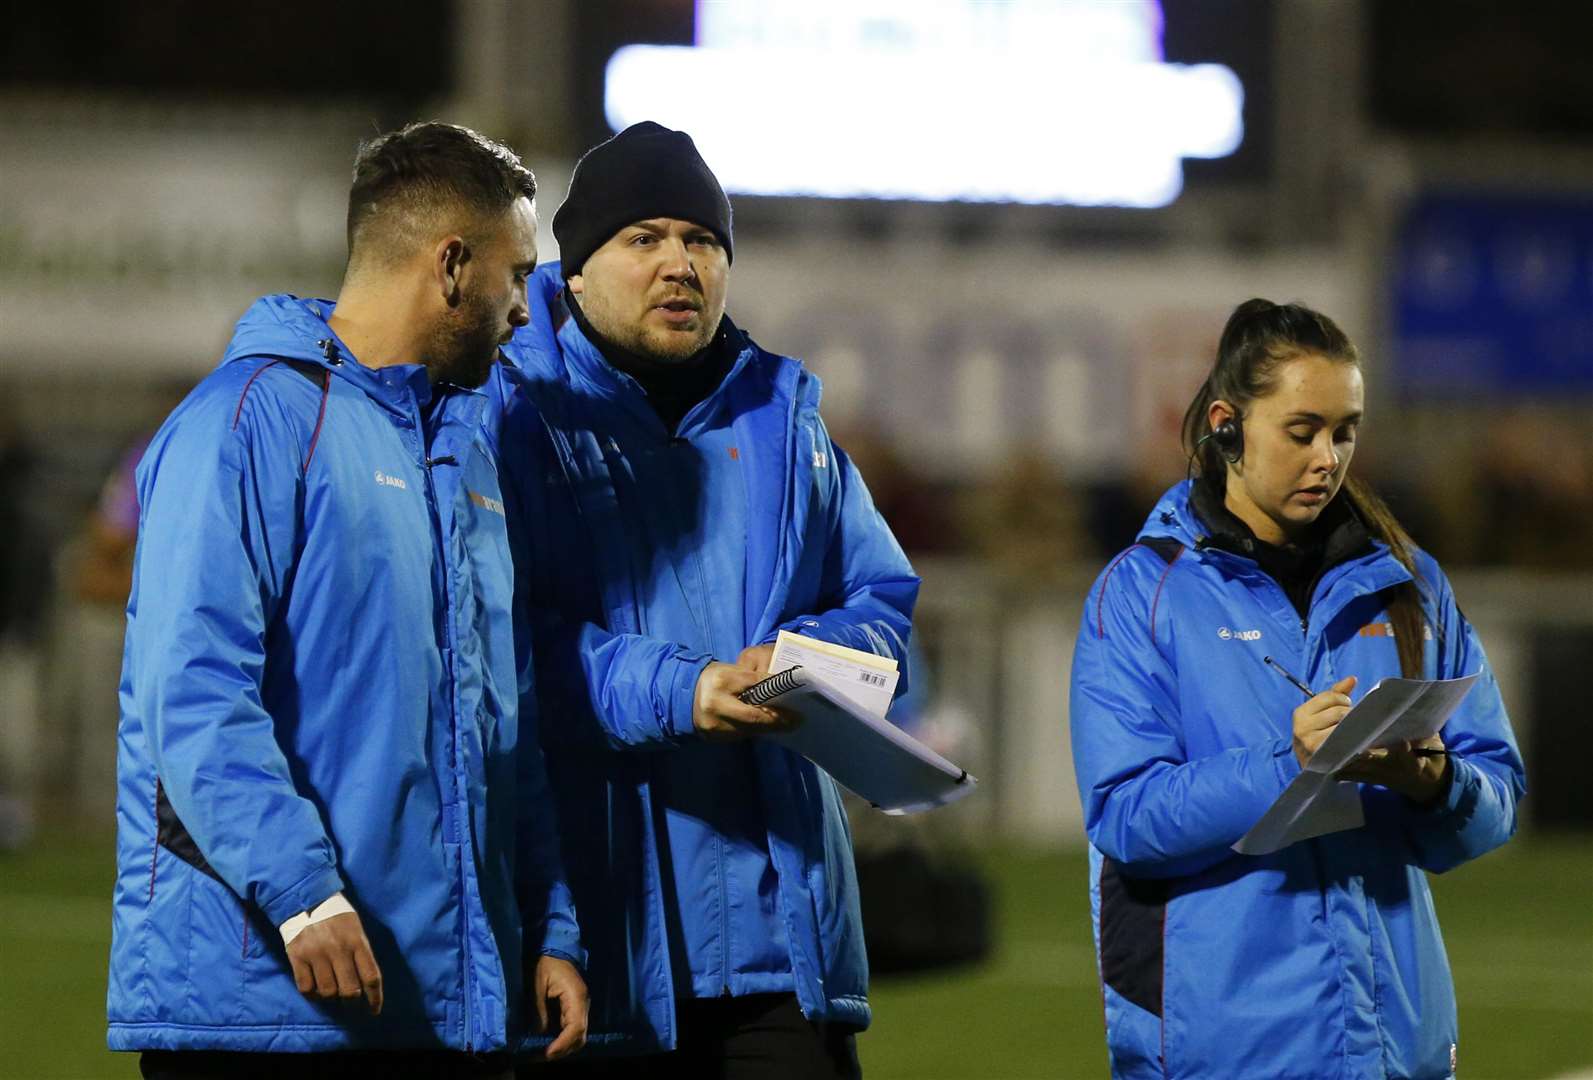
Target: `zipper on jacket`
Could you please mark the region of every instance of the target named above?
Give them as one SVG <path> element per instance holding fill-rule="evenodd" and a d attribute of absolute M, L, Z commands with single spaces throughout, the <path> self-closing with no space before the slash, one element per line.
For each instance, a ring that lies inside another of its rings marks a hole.
<path fill-rule="evenodd" d="M 1305 672 L 1300 676 L 1309 681 L 1311 677 L 1309 673 L 1310 667 L 1310 660 L 1307 647 L 1309 632 L 1309 606 L 1305 615 L 1298 615 L 1298 622 L 1300 634 L 1300 653 L 1302 662 L 1305 666 Z"/>
<path fill-rule="evenodd" d="M 702 598 L 706 603 L 706 598 L 711 595 L 703 569 L 701 556 L 694 551 L 681 556 L 690 562 L 692 575 L 698 584 L 696 593 L 686 587 L 679 564 L 681 560 L 671 556 L 670 563 L 687 605 L 687 610 L 705 646 L 711 646 L 713 639 L 710 631 L 711 619 L 706 610 L 699 610 L 693 598 Z M 688 438 L 673 436 L 668 440 L 667 448 L 672 450 L 684 448 L 689 451 L 696 451 Z M 673 459 L 666 467 L 671 474 L 674 470 Z"/>
<path fill-rule="evenodd" d="M 1291 610 L 1294 610 L 1294 603 L 1280 584 L 1268 574 L 1262 571 L 1262 575 L 1273 590 L 1284 598 L 1285 602 Z M 1311 606 L 1308 601 L 1307 614 L 1301 615 L 1296 610 L 1296 618 L 1301 636 L 1302 653 L 1309 626 L 1309 613 Z"/>
<path fill-rule="evenodd" d="M 720 894 L 719 901 L 721 932 L 721 982 L 724 995 L 728 996 L 732 993 L 729 985 L 730 969 L 730 954 L 728 904 L 728 879 L 723 842 L 716 834 L 715 839 L 715 853 L 718 869 Z"/>
<path fill-rule="evenodd" d="M 422 459 L 426 481 L 426 493 L 441 570 L 442 597 L 441 626 L 443 639 L 444 671 L 448 694 L 452 759 L 453 802 L 459 807 L 461 791 L 459 777 L 462 766 L 462 751 L 456 695 L 452 623 L 453 611 L 446 537 L 443 530 L 433 471 L 439 464 L 458 464 L 452 454 L 433 457 L 423 454 Z M 471 1008 L 471 982 L 473 977 L 468 910 L 470 892 L 466 863 L 469 852 L 462 836 L 459 841 L 459 859 L 461 922 L 461 1000 L 466 1053 L 473 1053 L 474 1019 Z M 416 424 L 424 446 L 426 438 L 423 426 Z M 469 821 L 457 822 L 461 831 L 468 831 Z M 468 804 L 462 808 L 468 818 Z"/>

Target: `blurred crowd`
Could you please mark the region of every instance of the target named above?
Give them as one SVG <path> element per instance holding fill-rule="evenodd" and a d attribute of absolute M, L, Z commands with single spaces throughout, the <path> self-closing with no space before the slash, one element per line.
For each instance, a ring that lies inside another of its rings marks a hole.
<path fill-rule="evenodd" d="M 114 746 L 122 628 L 137 528 L 136 463 L 151 433 L 182 392 L 168 385 L 139 395 L 97 442 L 99 454 L 69 453 L 12 408 L 0 419 L 0 847 L 23 843 L 35 818 L 55 807 L 69 807 L 86 825 L 109 828 L 114 788 Z M 1156 496 L 1183 475 L 1183 462 L 1168 438 L 1139 456 L 1134 473 L 1105 479 L 1076 477 L 1041 448 L 1014 448 L 995 470 L 973 479 L 930 475 L 872 429 L 856 425 L 833 432 L 861 468 L 877 504 L 910 557 L 976 566 L 995 588 L 1039 595 L 1095 567 L 1133 540 Z M 1402 461 L 1387 429 L 1402 429 L 1409 443 L 1441 443 L 1442 414 L 1388 425 L 1356 463 L 1393 504 L 1419 541 L 1450 566 L 1510 567 L 1528 571 L 1593 570 L 1593 439 L 1571 411 L 1522 405 L 1502 411 L 1484 426 L 1482 438 L 1462 440 L 1464 455 L 1444 454 L 1441 461 Z M 1416 485 L 1406 476 L 1433 478 Z"/>
<path fill-rule="evenodd" d="M 879 506 L 909 555 L 976 560 L 1008 582 L 1029 586 L 1052 583 L 1080 565 L 1096 565 L 1133 541 L 1158 495 L 1184 475 L 1183 461 L 1165 444 L 1154 458 L 1143 454 L 1136 472 L 1103 480 L 1075 478 L 1052 457 L 1036 449 L 1015 449 L 998 469 L 974 482 L 945 480 L 914 471 L 904 457 L 869 432 L 836 431 L 836 437 L 858 463 Z M 1464 457 L 1445 456 L 1439 467 L 1409 468 L 1377 444 L 1399 444 L 1391 431 L 1373 431 L 1367 451 L 1358 451 L 1357 468 L 1393 504 L 1418 541 L 1448 565 L 1571 571 L 1593 569 L 1593 442 L 1585 424 L 1558 410 L 1517 406 L 1483 426 L 1483 438 L 1468 441 Z M 1400 420 L 1384 422 L 1397 432 Z"/>

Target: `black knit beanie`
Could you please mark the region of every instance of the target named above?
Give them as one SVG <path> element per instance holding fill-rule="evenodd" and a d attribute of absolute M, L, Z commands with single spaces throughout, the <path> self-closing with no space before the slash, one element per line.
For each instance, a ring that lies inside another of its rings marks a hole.
<path fill-rule="evenodd" d="M 732 210 L 724 191 L 699 154 L 689 135 L 643 120 L 589 150 L 576 165 L 566 199 L 553 217 L 553 233 L 559 245 L 564 278 L 580 273 L 589 256 L 626 225 L 651 218 L 669 217 L 693 222 L 713 231 L 725 248 L 728 261 L 732 256 Z"/>

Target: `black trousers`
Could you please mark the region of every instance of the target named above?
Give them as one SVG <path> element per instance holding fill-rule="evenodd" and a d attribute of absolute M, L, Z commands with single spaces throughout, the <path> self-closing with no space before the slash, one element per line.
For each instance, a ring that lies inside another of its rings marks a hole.
<path fill-rule="evenodd" d="M 411 1051 L 357 1051 L 302 1054 L 207 1051 L 143 1051 L 139 1062 L 143 1080 L 511 1080 L 514 1074 L 508 1053 L 473 1055 L 460 1052 L 415 1050 Z"/>
<path fill-rule="evenodd" d="M 520 1068 L 516 1075 L 522 1080 L 605 1080 L 609 1078 L 728 1080 L 861 1080 L 854 1030 L 838 1025 L 812 1022 L 803 1016 L 794 994 L 763 994 L 712 999 L 684 999 L 677 1002 L 679 1045 L 674 1052 L 638 1057 L 590 1057 L 584 1052 L 560 1062 Z"/>

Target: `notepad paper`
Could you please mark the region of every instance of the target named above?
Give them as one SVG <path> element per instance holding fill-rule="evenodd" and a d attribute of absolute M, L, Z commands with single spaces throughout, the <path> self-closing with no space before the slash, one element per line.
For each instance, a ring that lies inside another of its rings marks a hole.
<path fill-rule="evenodd" d="M 807 637 L 783 630 L 778 635 L 769 670 L 771 675 L 801 666 L 812 676 L 872 716 L 883 718 L 889 709 L 899 677 L 898 665 L 894 659 Z"/>
<path fill-rule="evenodd" d="M 1479 677 L 1475 674 L 1456 679 L 1432 681 L 1385 678 L 1372 688 L 1338 724 L 1259 821 L 1232 848 L 1241 854 L 1260 855 L 1272 853 L 1297 841 L 1361 826 L 1364 822 L 1358 783 L 1337 780 L 1335 775 L 1366 750 L 1422 739 L 1438 733 Z"/>

